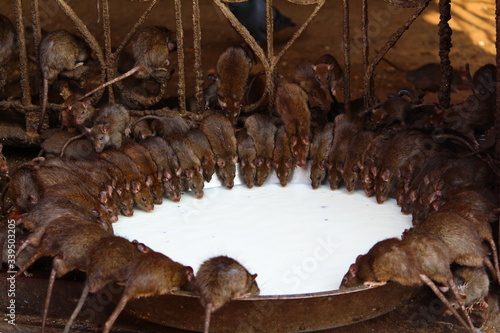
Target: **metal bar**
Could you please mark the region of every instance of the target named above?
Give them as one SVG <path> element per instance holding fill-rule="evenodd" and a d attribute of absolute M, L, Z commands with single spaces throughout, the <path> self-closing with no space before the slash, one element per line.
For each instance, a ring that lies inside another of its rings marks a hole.
<path fill-rule="evenodd" d="M 204 105 L 203 86 L 204 82 L 203 77 L 201 57 L 202 50 L 201 47 L 201 24 L 200 17 L 201 17 L 199 5 L 199 0 L 193 0 L 193 36 L 194 56 L 195 56 L 194 63 L 195 85 L 196 112 L 202 112 Z"/>
<path fill-rule="evenodd" d="M 363 72 L 367 71 L 369 64 L 369 50 L 368 27 L 368 0 L 362 0 L 362 35 L 363 47 L 362 51 L 363 65 Z M 367 102 L 373 98 L 373 84 L 372 79 L 368 79 L 370 80 L 364 81 L 364 105 L 366 110 L 369 106 Z M 366 78 L 363 79 L 366 80 Z"/>
<path fill-rule="evenodd" d="M 440 20 L 438 25 L 439 29 L 439 53 L 441 68 L 441 81 L 440 90 L 438 95 L 439 103 L 443 108 L 448 108 L 450 105 L 451 87 L 451 83 L 453 72 L 453 68 L 449 56 L 452 44 L 451 41 L 452 30 L 448 23 L 451 18 L 451 0 L 440 0 L 439 4 Z"/>
<path fill-rule="evenodd" d="M 177 39 L 177 45 L 178 67 L 178 92 L 179 106 L 180 110 L 186 110 L 185 75 L 184 63 L 185 59 L 184 57 L 183 36 L 182 14 L 181 9 L 181 0 L 175 0 L 176 27 Z"/>
<path fill-rule="evenodd" d="M 22 101 L 23 105 L 28 106 L 31 104 L 30 87 L 29 82 L 28 63 L 26 46 L 24 29 L 23 16 L 23 8 L 21 0 L 15 0 L 15 5 L 16 27 L 18 38 L 18 42 L 20 65 L 21 78 L 22 96 Z M 28 123 L 25 127 L 29 128 Z"/>
<path fill-rule="evenodd" d="M 346 114 L 350 114 L 350 35 L 349 12 L 349 0 L 343 0 L 343 31 L 344 53 L 344 106 Z"/>
<path fill-rule="evenodd" d="M 108 81 L 113 78 L 114 70 L 112 69 L 113 63 L 112 59 L 111 38 L 110 13 L 109 8 L 109 4 L 108 0 L 102 0 L 102 11 L 103 21 L 104 41 L 105 47 L 106 67 L 107 79 Z M 108 89 L 108 103 L 115 103 L 113 88 L 110 84 L 107 89 Z"/>

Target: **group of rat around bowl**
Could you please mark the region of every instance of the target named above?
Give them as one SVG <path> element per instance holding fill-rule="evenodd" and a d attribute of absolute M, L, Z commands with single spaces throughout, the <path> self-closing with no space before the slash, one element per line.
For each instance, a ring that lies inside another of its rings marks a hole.
<path fill-rule="evenodd" d="M 206 308 L 205 333 L 209 328 L 210 314 L 228 301 L 260 293 L 253 275 L 233 259 L 224 256 L 212 258 L 203 263 L 195 275 L 192 269 L 150 249 L 146 245 L 112 235 L 112 224 L 119 214 L 131 216 L 135 205 L 149 212 L 166 197 L 178 202 L 181 191 L 189 191 L 202 199 L 204 182 L 209 181 L 214 173 L 229 190 L 234 186 L 235 169 L 239 167 L 247 187 L 260 186 L 274 169 L 284 187 L 295 168 L 311 162 L 311 186 L 316 189 L 327 181 L 333 191 L 343 185 L 350 191 L 361 189 L 381 203 L 394 196 L 404 213 L 413 213 L 414 228 L 404 233 L 402 239 L 388 239 L 375 244 L 367 254 L 359 256 L 347 273 L 341 287 L 374 286 L 393 281 L 406 285 L 428 285 L 463 326 L 471 332 L 476 331 L 466 307 L 483 302 L 489 287 L 484 278 L 489 276 L 500 281 L 498 255 L 491 224 L 497 222 L 498 193 L 494 182 L 498 171 L 489 154 L 491 147 L 480 146 L 477 135 L 492 133 L 496 94 L 484 82 L 496 82 L 494 65 L 486 65 L 478 69 L 471 81 L 472 94 L 464 101 L 445 109 L 435 104 L 423 104 L 423 91 L 404 88 L 388 96 L 385 101 L 366 109 L 359 101 L 351 101 L 348 114 L 344 104 L 337 101 L 335 93 L 343 78 L 342 69 L 333 56 L 326 54 L 311 63 L 302 63 L 288 76 L 281 74 L 276 78 L 275 104 L 268 105 L 263 96 L 251 101 L 261 76 L 252 73 L 254 57 L 246 46 L 230 46 L 222 53 L 204 95 L 207 109 L 200 111 L 198 120 L 185 119 L 180 115 L 144 118 L 131 124 L 128 109 L 118 102 L 95 109 L 86 95 L 69 96 L 61 113 L 61 124 L 64 129 L 80 131 L 93 147 L 93 154 L 81 159 L 39 157 L 18 167 L 11 175 L 7 193 L 14 204 L 10 215 L 31 232 L 17 252 L 34 249 L 33 257 L 19 269 L 19 275 L 41 256 L 54 257 L 42 327 L 46 326 L 47 308 L 54 279 L 74 269 L 85 271 L 87 276 L 82 296 L 64 331 L 69 331 L 88 293 L 98 291 L 111 281 L 126 285 L 123 296 L 103 328 L 108 332 L 127 302 L 133 298 L 170 293 L 182 289 L 198 292 L 202 305 Z M 88 48 L 80 38 L 64 30 L 46 33 L 40 45 L 40 68 L 43 79 L 43 101 L 39 129 L 43 131 L 49 85 L 61 72 L 74 70 L 82 66 L 89 56 Z M 168 74 L 169 54 L 176 49 L 174 34 L 164 27 L 149 26 L 140 29 L 131 41 L 135 65 L 128 73 L 138 78 L 163 82 Z M 468 278 L 479 275 L 483 277 L 481 285 L 474 285 Z M 473 298 L 471 288 L 482 289 Z M 144 137 L 133 131 L 139 126 Z"/>

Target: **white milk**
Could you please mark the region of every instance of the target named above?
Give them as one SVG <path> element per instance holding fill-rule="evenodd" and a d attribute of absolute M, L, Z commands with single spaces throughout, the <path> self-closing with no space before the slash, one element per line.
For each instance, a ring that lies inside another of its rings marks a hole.
<path fill-rule="evenodd" d="M 184 193 L 179 204 L 166 200 L 149 214 L 137 208 L 132 218 L 122 217 L 114 225 L 115 234 L 131 240 L 135 239 L 181 263 L 192 267 L 196 271 L 203 261 L 213 256 L 226 255 L 236 259 L 252 273 L 258 273 L 257 281 L 263 295 L 279 295 L 311 293 L 338 289 L 344 275 L 359 254 L 364 254 L 377 242 L 386 238 L 399 237 L 404 229 L 411 227 L 411 216 L 402 215 L 394 199 L 389 199 L 382 205 L 377 204 L 375 198 L 368 198 L 362 191 L 348 192 L 343 188 L 332 192 L 327 184 L 314 191 L 310 185 L 308 168 L 297 168 L 289 185 L 281 188 L 273 174 L 263 187 L 248 188 L 244 185 L 237 185 L 231 190 L 220 186 L 216 176 L 205 188 L 203 199 L 196 199 L 191 192 Z M 242 184 L 237 175 L 236 184 Z"/>

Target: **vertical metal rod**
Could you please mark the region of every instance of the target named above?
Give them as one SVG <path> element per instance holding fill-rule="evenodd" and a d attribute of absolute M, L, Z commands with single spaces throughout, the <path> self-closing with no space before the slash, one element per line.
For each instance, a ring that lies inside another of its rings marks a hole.
<path fill-rule="evenodd" d="M 22 102 L 25 107 L 31 105 L 30 87 L 29 83 L 28 68 L 28 63 L 26 46 L 24 29 L 22 0 L 15 0 L 15 5 L 16 27 L 18 38 L 18 42 L 20 65 L 21 78 L 22 96 Z M 28 124 L 26 124 L 26 128 L 29 128 Z"/>
<path fill-rule="evenodd" d="M 453 69 L 449 56 L 452 45 L 451 34 L 452 36 L 452 30 L 448 23 L 451 18 L 451 0 L 440 0 L 439 5 L 440 16 L 439 29 L 439 52 L 441 68 L 441 83 L 440 90 L 438 95 L 439 103 L 443 108 L 447 108 L 450 106 L 451 84 Z"/>
<path fill-rule="evenodd" d="M 37 0 L 31 0 L 31 7 L 32 23 L 33 33 L 34 51 L 34 55 L 37 60 L 38 60 L 39 45 L 41 41 L 41 27 L 40 23 L 39 6 L 39 1 Z"/>
<path fill-rule="evenodd" d="M 272 0 L 267 0 L 266 3 L 266 19 L 267 25 L 266 23 L 267 41 L 268 57 L 273 57 L 274 55 L 273 43 L 274 37 L 273 33 L 274 29 L 273 9 L 273 5 Z"/>
<path fill-rule="evenodd" d="M 349 12 L 349 0 L 343 0 L 343 31 L 344 53 L 344 106 L 346 114 L 350 114 L 350 64 L 350 35 Z"/>
<path fill-rule="evenodd" d="M 362 35 L 363 47 L 362 51 L 363 65 L 363 72 L 366 73 L 368 69 L 369 63 L 369 50 L 368 27 L 368 0 L 362 0 Z M 372 78 L 368 78 L 364 77 L 364 105 L 366 110 L 369 107 L 368 102 L 372 99 L 373 91 L 373 87 Z"/>
<path fill-rule="evenodd" d="M 102 7 L 103 27 L 104 33 L 105 55 L 105 62 L 107 77 L 108 81 L 113 78 L 113 70 L 111 69 L 113 65 L 112 60 L 111 37 L 110 14 L 109 8 L 109 4 L 108 0 L 102 0 Z M 111 103 L 115 102 L 114 94 L 112 84 L 108 88 L 108 102 Z"/>
<path fill-rule="evenodd" d="M 175 0 L 176 29 L 177 37 L 177 45 L 178 67 L 178 91 L 179 105 L 180 111 L 185 111 L 186 109 L 185 86 L 184 57 L 183 38 L 184 40 L 183 33 L 182 17 L 181 6 L 181 0 Z"/>
<path fill-rule="evenodd" d="M 203 77 L 201 57 L 201 27 L 200 16 L 199 0 L 193 0 L 193 37 L 194 55 L 195 57 L 194 62 L 195 84 L 196 113 L 202 112 L 204 107 L 203 92 L 203 86 L 204 82 Z"/>
<path fill-rule="evenodd" d="M 495 124 L 495 156 L 497 160 L 500 160 L 500 0 L 496 0 L 495 21 L 496 19 L 496 101 Z M 497 177 L 497 184 L 500 184 L 500 177 Z M 500 227 L 499 229 L 499 239 L 500 237 Z"/>

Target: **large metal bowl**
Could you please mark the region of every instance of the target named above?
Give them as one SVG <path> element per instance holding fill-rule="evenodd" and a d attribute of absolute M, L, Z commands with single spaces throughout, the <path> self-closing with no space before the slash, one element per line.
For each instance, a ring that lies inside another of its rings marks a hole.
<path fill-rule="evenodd" d="M 240 300 L 231 301 L 213 314 L 211 320 L 211 329 L 215 332 L 225 332 L 229 333 L 240 332 L 309 332 L 353 324 L 379 316 L 391 311 L 409 302 L 421 289 L 412 287 L 408 287 L 395 283 L 388 283 L 387 285 L 371 288 L 356 288 L 316 293 L 280 296 L 261 296 Z M 166 326 L 196 331 L 203 331 L 204 315 L 204 310 L 200 303 L 198 296 L 188 293 L 178 293 L 169 295 L 159 296 L 134 300 L 129 302 L 126 311 L 140 318 Z"/>

